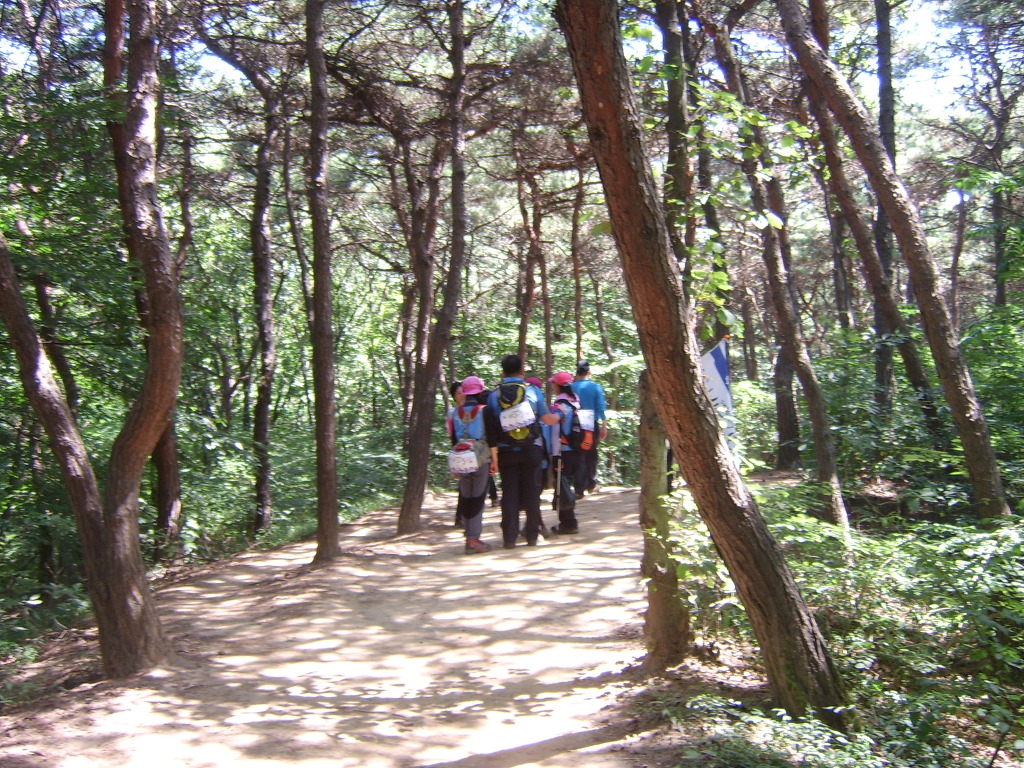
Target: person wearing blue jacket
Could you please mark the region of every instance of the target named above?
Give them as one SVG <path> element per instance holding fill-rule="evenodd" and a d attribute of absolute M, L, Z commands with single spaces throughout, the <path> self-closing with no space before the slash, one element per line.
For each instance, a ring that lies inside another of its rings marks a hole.
<path fill-rule="evenodd" d="M 544 456 L 541 424 L 558 423 L 558 418 L 550 413 L 543 394 L 539 388 L 524 381 L 524 361 L 517 355 L 507 355 L 501 359 L 502 381 L 490 394 L 485 411 L 485 425 L 488 444 L 497 449 L 492 454 L 492 471 L 501 473 L 501 525 L 504 549 L 514 548 L 520 533 L 520 512 L 524 509 L 526 518 L 524 532 L 529 546 L 536 545 L 541 525 L 540 495 L 541 491 L 541 476 L 540 469 Z"/>
<path fill-rule="evenodd" d="M 573 388 L 579 402 L 581 421 L 585 428 L 593 429 L 593 441 L 589 450 L 583 450 L 583 466 L 578 475 L 579 484 L 575 488 L 578 497 L 586 492 L 593 493 L 597 486 L 598 446 L 607 437 L 606 398 L 602 386 L 591 379 L 590 365 L 586 359 L 578 362 L 575 380 Z"/>
<path fill-rule="evenodd" d="M 558 424 L 547 427 L 548 441 L 556 468 L 560 465 L 560 472 L 556 472 L 556 494 L 559 523 L 551 528 L 551 532 L 558 535 L 578 534 L 578 522 L 575 514 L 576 500 L 579 494 L 575 490 L 582 482 L 580 476 L 584 469 L 583 452 L 577 443 L 579 435 L 577 413 L 579 409 L 579 401 L 574 391 L 572 374 L 562 371 L 554 374 L 549 380 L 558 389 L 550 410 L 559 418 Z M 577 429 L 574 433 L 574 423 Z"/>
<path fill-rule="evenodd" d="M 481 540 L 483 511 L 491 470 L 491 461 L 484 461 L 475 472 L 459 475 L 459 492 L 455 520 L 465 528 L 465 554 L 475 554 L 489 551 L 492 547 Z M 460 384 L 457 391 L 453 388 L 456 405 L 449 413 L 447 420 L 448 431 L 453 445 L 464 440 L 485 440 L 485 418 L 486 404 L 481 400 L 484 387 L 482 380 L 475 376 L 468 376 Z"/>

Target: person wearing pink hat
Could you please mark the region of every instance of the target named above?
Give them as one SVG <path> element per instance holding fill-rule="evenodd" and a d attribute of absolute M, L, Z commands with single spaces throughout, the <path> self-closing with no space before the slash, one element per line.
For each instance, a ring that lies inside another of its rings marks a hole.
<path fill-rule="evenodd" d="M 561 464 L 561 472 L 556 472 L 556 494 L 559 523 L 550 529 L 553 534 L 565 535 L 578 533 L 578 523 L 575 513 L 576 496 L 575 489 L 584 466 L 578 438 L 580 434 L 578 415 L 579 401 L 573 390 L 573 375 L 564 370 L 554 374 L 548 381 L 556 386 L 558 392 L 552 404 L 551 412 L 559 417 L 558 424 L 550 426 L 548 443 L 551 447 L 552 460 Z"/>
<path fill-rule="evenodd" d="M 481 540 L 483 511 L 491 473 L 492 461 L 490 457 L 473 472 L 459 475 L 459 493 L 455 518 L 465 528 L 465 554 L 474 554 L 489 551 L 492 547 Z M 450 412 L 447 422 L 452 445 L 469 440 L 484 442 L 486 438 L 484 416 L 485 405 L 481 398 L 485 388 L 482 380 L 474 375 L 464 378 L 458 388 L 458 399 L 462 400 Z M 494 455 L 496 448 L 488 448 L 487 454 Z"/>

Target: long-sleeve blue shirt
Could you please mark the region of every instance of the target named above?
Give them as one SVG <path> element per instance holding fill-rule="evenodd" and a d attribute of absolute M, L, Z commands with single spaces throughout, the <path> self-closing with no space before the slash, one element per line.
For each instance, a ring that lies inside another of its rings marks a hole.
<path fill-rule="evenodd" d="M 581 379 L 573 382 L 573 390 L 580 402 L 580 410 L 594 410 L 595 418 L 595 423 L 605 421 L 606 400 L 604 391 L 600 384 L 589 379 Z"/>

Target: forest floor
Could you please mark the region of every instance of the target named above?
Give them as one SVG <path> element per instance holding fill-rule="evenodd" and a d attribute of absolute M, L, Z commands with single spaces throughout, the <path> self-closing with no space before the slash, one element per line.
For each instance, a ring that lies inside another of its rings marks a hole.
<path fill-rule="evenodd" d="M 84 682 L 99 669 L 95 639 L 91 630 L 70 630 L 15 682 L 45 688 L 59 683 L 64 688 L 0 717 L 0 764 L 3 768 L 166 767 L 321 768 L 664 768 L 672 767 L 678 738 L 644 702 L 659 695 L 681 700 L 703 691 L 739 698 L 765 698 L 764 680 L 742 660 L 692 661 L 653 681 L 640 675 L 645 591 L 638 574 L 642 550 L 636 490 L 608 489 L 579 501 L 580 534 L 502 550 L 497 509 L 485 510 L 484 539 L 496 547 L 488 553 L 465 556 L 460 531 L 453 526 L 454 495 L 428 497 L 420 533 L 395 536 L 396 511 L 377 511 L 341 528 L 342 557 L 325 568 L 311 569 L 312 541 L 243 555 L 191 570 L 156 587 L 164 627 L 178 655 L 175 664 L 122 681 Z"/>

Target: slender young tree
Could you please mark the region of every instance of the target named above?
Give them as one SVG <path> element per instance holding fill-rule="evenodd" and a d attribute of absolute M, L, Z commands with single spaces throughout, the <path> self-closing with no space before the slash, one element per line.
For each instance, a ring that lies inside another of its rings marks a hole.
<path fill-rule="evenodd" d="M 993 517 L 1009 513 L 1000 471 L 981 406 L 955 334 L 935 263 L 929 251 L 917 209 L 897 174 L 869 115 L 835 65 L 818 44 L 807 24 L 799 0 L 776 0 L 789 45 L 803 71 L 824 96 L 834 117 L 844 129 L 880 203 L 884 206 L 907 266 L 929 344 L 946 400 L 963 446 L 965 462 L 972 486 L 976 510 L 981 517 Z"/>
<path fill-rule="evenodd" d="M 449 58 L 452 70 L 447 96 L 452 170 L 452 236 L 451 253 L 443 284 L 441 305 L 427 338 L 425 359 L 417 371 L 413 392 L 413 403 L 409 430 L 407 479 L 398 521 L 398 533 L 406 533 L 420 528 L 420 515 L 427 477 L 427 463 L 423 459 L 429 452 L 437 382 L 440 376 L 443 357 L 449 345 L 462 290 L 462 274 L 466 259 L 467 221 L 465 151 L 465 115 L 466 47 L 465 6 L 462 0 L 447 0 L 446 11 L 450 37 Z"/>
<path fill-rule="evenodd" d="M 698 347 L 690 324 L 691 309 L 682 291 L 679 267 L 672 251 L 659 194 L 650 168 L 623 51 L 616 0 L 557 0 L 555 13 L 567 41 L 597 163 L 644 356 L 648 367 L 653 398 L 689 488 L 739 591 L 759 642 L 773 693 L 780 705 L 793 715 L 814 714 L 838 729 L 846 727 L 841 686 L 821 634 L 727 447 L 703 381 Z"/>
<path fill-rule="evenodd" d="M 200 34 L 210 51 L 242 73 L 260 96 L 263 106 L 263 130 L 257 145 L 254 167 L 254 185 L 249 237 L 253 270 L 253 294 L 259 357 L 255 402 L 253 412 L 253 442 L 255 458 L 254 509 L 250 530 L 254 533 L 265 529 L 270 525 L 272 513 L 270 435 L 273 384 L 277 359 L 277 343 L 274 325 L 273 276 L 271 229 L 272 186 L 275 156 L 279 147 L 283 130 L 282 95 L 266 72 L 245 59 L 236 48 L 213 37 L 205 30 L 200 30 Z"/>
<path fill-rule="evenodd" d="M 893 56 L 892 13 L 894 3 L 890 0 L 874 0 L 875 11 L 879 109 L 878 120 L 879 135 L 891 162 L 895 162 L 896 152 L 896 104 L 892 62 Z M 891 410 L 895 390 L 893 370 L 893 344 L 890 338 L 897 328 L 891 322 L 885 307 L 875 302 L 874 323 L 876 336 L 875 355 L 875 400 L 883 414 Z M 875 247 L 886 281 L 891 283 L 893 258 L 892 232 L 885 206 L 877 200 L 873 231 Z"/>
<path fill-rule="evenodd" d="M 312 231 L 313 269 L 312 329 L 317 490 L 317 546 L 314 563 L 326 563 L 336 558 L 340 552 L 338 537 L 338 512 L 339 508 L 336 447 L 335 376 L 333 332 L 332 281 L 328 191 L 328 164 L 329 150 L 327 141 L 329 98 L 324 50 L 324 0 L 306 0 L 306 52 L 311 86 L 308 197 Z"/>

